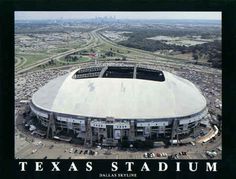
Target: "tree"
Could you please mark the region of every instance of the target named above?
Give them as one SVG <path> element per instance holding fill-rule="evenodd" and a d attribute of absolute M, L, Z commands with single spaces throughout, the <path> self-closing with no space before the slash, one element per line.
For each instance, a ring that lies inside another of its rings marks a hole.
<path fill-rule="evenodd" d="M 193 61 L 194 59 L 197 65 L 198 62 L 198 52 L 196 52 L 192 55 L 193 57 Z"/>
<path fill-rule="evenodd" d="M 92 47 L 90 51 L 93 53 L 95 53 L 95 51 Z"/>
<path fill-rule="evenodd" d="M 113 56 L 113 52 L 109 51 L 104 54 L 107 56 Z"/>

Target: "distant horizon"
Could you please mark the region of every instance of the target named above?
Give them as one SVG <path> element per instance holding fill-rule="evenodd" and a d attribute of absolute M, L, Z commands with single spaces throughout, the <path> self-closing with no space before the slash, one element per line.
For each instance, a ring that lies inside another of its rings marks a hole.
<path fill-rule="evenodd" d="M 118 20 L 127 20 L 131 21 L 140 20 L 153 21 L 157 20 L 155 21 L 175 21 L 173 20 L 178 21 L 222 21 L 219 19 L 115 19 Z M 15 21 L 65 21 L 69 20 L 67 21 L 72 20 L 95 20 L 95 18 L 88 18 L 86 19 L 15 19 Z"/>
<path fill-rule="evenodd" d="M 43 20 L 87 20 L 99 18 L 104 18 L 118 20 L 217 20 L 221 21 L 221 15 L 222 15 L 220 11 L 215 12 L 197 11 L 199 12 L 193 11 L 182 11 L 176 12 L 178 11 L 168 12 L 154 12 L 150 11 L 146 12 L 142 11 L 131 11 L 127 12 L 119 11 L 15 11 L 15 19 L 16 21 Z"/>

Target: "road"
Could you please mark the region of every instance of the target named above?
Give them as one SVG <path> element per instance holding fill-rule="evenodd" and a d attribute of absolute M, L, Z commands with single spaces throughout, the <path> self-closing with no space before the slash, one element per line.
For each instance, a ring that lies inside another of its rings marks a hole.
<path fill-rule="evenodd" d="M 90 33 L 89 33 L 91 38 L 90 39 L 85 45 L 79 48 L 75 49 L 73 49 L 60 53 L 57 54 L 43 59 L 34 63 L 34 64 L 28 66 L 23 69 L 18 70 L 17 68 L 16 70 L 16 74 L 19 74 L 27 71 L 38 66 L 46 63 L 52 59 L 52 58 L 54 59 L 58 59 L 62 57 L 79 51 L 82 50 L 89 48 L 92 46 L 95 40 L 93 34 L 92 36 L 92 32 Z"/>
<path fill-rule="evenodd" d="M 19 57 L 14 57 L 17 59 L 17 63 L 15 63 L 15 68 L 16 70 L 23 66 L 27 61 L 27 59 L 26 58 L 22 56 L 23 57 L 17 58 Z M 22 58 L 22 59 L 21 60 L 21 58 Z"/>
<path fill-rule="evenodd" d="M 95 48 L 102 44 L 105 44 L 109 46 L 121 50 L 119 51 L 126 50 L 124 51 L 134 52 L 132 53 L 122 54 L 117 52 L 113 52 L 124 56 L 130 61 L 138 63 L 157 64 L 182 68 L 183 67 L 200 72 L 204 73 L 219 74 L 221 75 L 221 70 L 211 68 L 194 64 L 191 61 L 183 59 L 170 57 L 171 56 L 158 55 L 151 52 L 146 51 L 123 46 L 109 40 L 102 35 L 99 31 L 105 28 L 106 27 L 98 29 L 89 32 L 90 38 L 90 40 L 83 46 L 79 48 L 69 50 L 62 53 L 59 53 L 50 57 L 46 58 L 43 59 L 23 69 L 16 68 L 16 74 L 22 73 L 27 71 L 38 66 L 46 63 L 52 59 L 56 59 L 58 60 L 62 57 L 76 52 L 90 48 Z"/>
<path fill-rule="evenodd" d="M 187 67 L 192 69 L 196 71 L 200 71 L 206 73 L 217 74 L 221 74 L 221 70 L 211 68 L 203 66 L 192 64 L 191 61 L 190 61 L 183 59 L 175 58 L 167 56 L 154 54 L 151 52 L 146 51 L 138 49 L 136 49 L 119 45 L 109 40 L 104 37 L 98 32 L 94 33 L 95 37 L 101 41 L 101 42 L 109 45 L 113 47 L 117 48 L 121 50 L 124 50 L 136 53 L 136 55 L 132 55 L 128 54 L 124 55 L 131 59 L 143 63 L 143 62 L 154 63 L 156 64 L 159 63 L 163 65 L 167 65 L 181 67 Z"/>

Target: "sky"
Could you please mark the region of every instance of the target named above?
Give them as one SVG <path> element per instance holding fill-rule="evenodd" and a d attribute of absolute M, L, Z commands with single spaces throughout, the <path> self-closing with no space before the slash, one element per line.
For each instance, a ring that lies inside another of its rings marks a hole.
<path fill-rule="evenodd" d="M 121 11 L 15 11 L 15 20 L 44 20 L 49 19 L 53 20 L 60 19 L 88 19 L 98 17 L 106 17 L 104 16 L 111 17 L 116 17 L 116 19 L 164 19 L 162 20 L 169 19 L 191 19 L 212 20 L 221 20 L 221 12 L 219 11 L 196 11 L 192 12 L 190 11 L 186 12 L 182 11 L 174 12 L 175 11 L 170 12 L 164 11 L 166 12 L 159 12 L 151 11 L 147 12 L 141 11 L 132 11 L 123 12 Z"/>

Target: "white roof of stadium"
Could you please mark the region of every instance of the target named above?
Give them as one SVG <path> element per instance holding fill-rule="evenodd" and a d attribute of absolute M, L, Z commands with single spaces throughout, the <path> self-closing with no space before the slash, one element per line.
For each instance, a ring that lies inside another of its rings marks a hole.
<path fill-rule="evenodd" d="M 136 79 L 114 78 L 97 78 L 75 79 L 72 78 L 73 74 L 78 70 L 75 71 L 51 81 L 41 88 L 33 95 L 32 100 L 33 104 L 37 107 L 45 110 L 50 111 L 81 116 L 94 117 L 101 118 L 112 117 L 120 119 L 130 119 L 165 118 L 182 117 L 194 114 L 200 111 L 206 107 L 206 99 L 203 97 L 198 88 L 189 81 L 172 74 L 164 71 L 165 78 L 164 82 Z"/>

